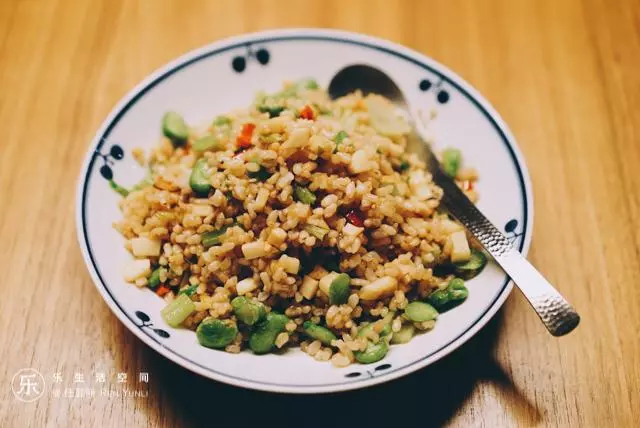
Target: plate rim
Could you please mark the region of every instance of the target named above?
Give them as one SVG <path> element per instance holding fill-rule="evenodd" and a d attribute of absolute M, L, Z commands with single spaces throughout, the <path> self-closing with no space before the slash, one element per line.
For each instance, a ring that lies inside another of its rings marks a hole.
<path fill-rule="evenodd" d="M 175 351 L 169 349 L 140 329 L 110 293 L 98 272 L 90 250 L 84 221 L 85 193 L 89 181 L 88 176 L 97 150 L 103 141 L 103 136 L 126 111 L 126 107 L 162 79 L 172 73 L 214 53 L 219 53 L 248 44 L 300 39 L 333 41 L 361 45 L 399 56 L 424 67 L 432 69 L 463 93 L 484 112 L 501 134 L 511 152 L 523 186 L 524 202 L 524 230 L 520 245 L 520 252 L 526 256 L 530 247 L 533 230 L 534 206 L 532 187 L 526 163 L 511 131 L 498 113 L 480 93 L 456 73 L 426 55 L 390 41 L 358 33 L 338 30 L 303 28 L 293 28 L 254 32 L 225 38 L 187 52 L 153 71 L 119 100 L 101 124 L 90 143 L 78 179 L 76 195 L 76 232 L 83 258 L 95 287 L 116 317 L 137 337 L 161 355 L 193 372 L 211 379 L 236 386 L 263 391 L 285 393 L 325 393 L 358 389 L 393 380 L 432 364 L 457 349 L 477 333 L 501 308 L 513 288 L 512 282 L 508 279 L 496 298 L 480 317 L 459 336 L 440 349 L 406 366 L 376 377 L 347 381 L 343 383 L 311 386 L 274 384 L 239 378 L 203 367 Z"/>

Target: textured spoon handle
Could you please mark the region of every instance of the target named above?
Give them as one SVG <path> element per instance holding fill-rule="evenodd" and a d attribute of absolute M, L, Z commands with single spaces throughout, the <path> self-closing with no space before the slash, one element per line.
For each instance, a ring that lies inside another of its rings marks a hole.
<path fill-rule="evenodd" d="M 561 336 L 570 332 L 579 324 L 580 318 L 577 312 L 555 288 L 516 250 L 512 250 L 501 255 L 497 261 L 504 270 L 515 282 L 533 307 L 544 324 L 551 334 L 555 336 Z"/>
<path fill-rule="evenodd" d="M 457 186 L 453 180 L 442 171 L 434 156 L 430 156 L 429 166 L 435 181 L 444 190 L 443 203 L 448 209 L 477 239 L 515 283 L 530 303 L 550 333 L 555 336 L 561 336 L 570 332 L 578 325 L 580 318 L 577 312 L 555 288 L 515 249 L 509 241 L 476 207 Z"/>

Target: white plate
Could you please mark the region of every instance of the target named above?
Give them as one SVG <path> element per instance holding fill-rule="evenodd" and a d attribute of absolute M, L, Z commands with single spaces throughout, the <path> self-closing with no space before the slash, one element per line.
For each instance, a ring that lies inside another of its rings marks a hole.
<path fill-rule="evenodd" d="M 452 71 L 419 53 L 387 41 L 345 32 L 303 29 L 262 32 L 223 40 L 189 53 L 156 71 L 125 96 L 103 123 L 92 142 L 80 176 L 77 203 L 77 231 L 84 258 L 97 288 L 113 312 L 139 338 L 162 355 L 190 370 L 215 380 L 253 389 L 294 393 L 328 392 L 366 387 L 405 375 L 430 364 L 451 352 L 473 336 L 501 307 L 512 287 L 507 277 L 494 264 L 489 264 L 482 274 L 468 283 L 470 294 L 464 304 L 442 315 L 433 331 L 418 336 L 406 345 L 393 346 L 383 361 L 370 365 L 353 365 L 339 370 L 328 363 L 319 363 L 296 349 L 279 355 L 256 356 L 249 352 L 230 354 L 201 347 L 191 331 L 172 328 L 164 324 L 159 312 L 165 303 L 150 290 L 143 290 L 122 281 L 122 266 L 130 257 L 123 245 L 123 239 L 111 226 L 121 215 L 117 207 L 119 198 L 102 175 L 111 173 L 120 185 L 130 186 L 144 177 L 144 170 L 132 158 L 131 149 L 135 147 L 151 148 L 160 137 L 160 117 L 169 109 L 180 112 L 193 125 L 235 108 L 247 106 L 258 90 L 277 90 L 284 80 L 313 77 L 325 86 L 336 71 L 349 64 L 370 63 L 385 71 L 398 83 L 412 105 L 425 111 L 437 110 L 437 118 L 428 126 L 437 147 L 454 146 L 462 150 L 465 162 L 479 169 L 480 209 L 513 240 L 519 250 L 526 254 L 530 241 L 533 215 L 531 185 L 523 159 L 507 127 L 485 99 Z"/>

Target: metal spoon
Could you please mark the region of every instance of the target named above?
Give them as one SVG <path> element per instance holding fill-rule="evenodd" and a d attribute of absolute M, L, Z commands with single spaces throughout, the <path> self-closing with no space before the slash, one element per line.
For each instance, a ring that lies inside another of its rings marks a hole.
<path fill-rule="evenodd" d="M 443 172 L 436 157 L 418 132 L 410 109 L 400 89 L 385 72 L 367 65 L 353 65 L 340 70 L 331 80 L 328 90 L 330 96 L 334 99 L 360 89 L 365 94 L 374 93 L 384 96 L 390 100 L 403 111 L 412 124 L 412 133 L 409 137 L 408 149 L 418 154 L 426 163 L 435 183 L 444 190 L 442 202 L 449 212 L 461 222 L 495 260 L 518 287 L 530 303 L 549 332 L 555 336 L 561 336 L 570 332 L 579 324 L 580 318 L 577 312 L 555 288 L 513 247 L 511 243 L 476 207 L 466 196 L 449 176 Z"/>

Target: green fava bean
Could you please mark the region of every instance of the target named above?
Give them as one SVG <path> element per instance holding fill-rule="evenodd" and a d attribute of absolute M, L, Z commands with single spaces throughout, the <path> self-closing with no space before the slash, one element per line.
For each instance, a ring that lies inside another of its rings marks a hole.
<path fill-rule="evenodd" d="M 450 298 L 449 294 L 446 289 L 438 290 L 429 295 L 428 300 L 431 305 L 436 308 L 441 308 L 450 302 Z"/>
<path fill-rule="evenodd" d="M 282 314 L 271 312 L 266 316 L 266 320 L 276 329 L 280 332 L 284 330 L 287 323 L 290 321 L 288 317 Z"/>
<path fill-rule="evenodd" d="M 447 292 L 448 292 L 450 300 L 454 301 L 463 300 L 468 297 L 468 290 L 464 283 L 463 279 L 458 278 L 454 278 L 456 279 L 451 280 L 447 288 Z"/>
<path fill-rule="evenodd" d="M 310 321 L 306 321 L 303 325 L 306 334 L 313 339 L 320 340 L 324 345 L 331 346 L 331 342 L 334 340 L 337 340 L 337 338 L 333 332 L 326 328 L 315 324 Z"/>
<path fill-rule="evenodd" d="M 362 337 L 366 336 L 368 331 L 370 331 L 373 327 L 374 323 L 370 323 L 359 329 L 358 336 Z M 389 335 L 392 331 L 391 323 L 386 323 L 383 328 L 379 334 L 382 337 Z"/>
<path fill-rule="evenodd" d="M 345 304 L 347 301 L 350 294 L 350 277 L 344 273 L 340 273 L 331 283 L 329 289 L 329 298 L 330 304 L 334 305 L 339 304 Z"/>
<path fill-rule="evenodd" d="M 188 138 L 188 127 L 181 115 L 173 111 L 169 111 L 162 117 L 162 130 L 164 135 L 171 140 L 174 146 L 178 147 L 184 145 Z"/>
<path fill-rule="evenodd" d="M 196 335 L 199 343 L 203 346 L 216 349 L 221 349 L 233 342 L 238 332 L 237 327 L 232 322 L 211 318 L 210 317 L 204 319 L 197 328 Z"/>
<path fill-rule="evenodd" d="M 219 116 L 214 119 L 213 124 L 215 126 L 226 126 L 231 125 L 232 121 L 229 117 L 223 116 Z"/>
<path fill-rule="evenodd" d="M 430 304 L 418 301 L 410 302 L 405 309 L 404 315 L 405 315 L 407 319 L 413 322 L 422 322 L 427 321 L 434 320 L 438 317 L 438 313 L 436 309 Z"/>
<path fill-rule="evenodd" d="M 189 181 L 190 186 L 195 194 L 201 197 L 206 197 L 212 188 L 212 187 L 209 181 L 208 165 L 206 159 L 202 158 L 195 163 Z"/>
<path fill-rule="evenodd" d="M 303 87 L 303 88 L 311 90 L 315 90 L 319 88 L 318 82 L 313 79 L 304 79 L 299 82 L 298 85 Z"/>
<path fill-rule="evenodd" d="M 446 289 L 434 291 L 428 298 L 429 303 L 439 310 L 445 309 L 449 309 L 454 305 L 464 300 L 468 297 L 468 290 L 461 278 L 454 278 L 449 283 Z"/>
<path fill-rule="evenodd" d="M 364 364 L 368 364 L 376 362 L 384 358 L 388 351 L 389 350 L 389 346 L 385 340 L 381 340 L 375 344 L 371 342 L 368 343 L 367 347 L 364 351 L 360 351 L 354 352 L 355 359 L 359 362 Z"/>
<path fill-rule="evenodd" d="M 444 151 L 442 157 L 442 163 L 443 169 L 447 175 L 453 178 L 456 177 L 457 174 L 462 162 L 460 150 L 453 148 L 449 148 Z"/>
<path fill-rule="evenodd" d="M 212 135 L 208 135 L 199 139 L 193 143 L 192 148 L 195 151 L 201 153 L 207 151 L 215 151 L 220 149 L 221 145 L 219 141 Z"/>
<path fill-rule="evenodd" d="M 471 256 L 469 260 L 465 262 L 461 263 L 455 263 L 453 264 L 456 275 L 464 279 L 468 280 L 480 274 L 486 265 L 487 263 L 487 257 L 482 251 L 472 248 L 471 251 Z"/>
<path fill-rule="evenodd" d="M 403 344 L 407 343 L 411 340 L 414 335 L 415 331 L 415 327 L 411 324 L 403 325 L 399 331 L 394 333 L 393 334 L 391 341 L 392 344 Z"/>
<path fill-rule="evenodd" d="M 249 338 L 249 346 L 255 354 L 264 354 L 269 352 L 273 349 L 277 335 L 284 330 L 286 325 L 290 320 L 284 315 L 272 313 L 267 314 L 265 320 L 255 325 L 254 329 Z"/>
<path fill-rule="evenodd" d="M 265 318 L 266 314 L 265 309 L 263 304 L 259 302 L 253 301 L 243 296 L 238 296 L 231 301 L 232 308 L 234 313 L 238 319 L 245 324 L 250 326 L 255 324 Z"/>

